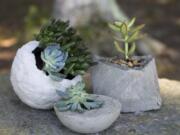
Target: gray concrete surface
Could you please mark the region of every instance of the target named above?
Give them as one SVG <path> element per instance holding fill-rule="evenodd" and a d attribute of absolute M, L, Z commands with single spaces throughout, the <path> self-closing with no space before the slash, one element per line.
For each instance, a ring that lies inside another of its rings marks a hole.
<path fill-rule="evenodd" d="M 142 66 L 138 67 L 130 68 L 125 65 L 121 64 L 122 65 L 115 64 L 105 59 L 107 58 L 100 57 L 100 61 L 99 59 L 97 66 L 96 64 L 92 69 L 92 84 L 94 93 L 96 94 L 109 96 L 119 100 L 122 104 L 122 108 L 121 112 L 136 112 L 143 111 L 156 110 L 160 108 L 162 103 L 161 104 L 161 99 L 159 89 L 158 78 L 156 68 L 155 59 L 150 56 L 139 56 L 135 58 L 138 59 L 143 59 L 143 61 Z"/>
<path fill-rule="evenodd" d="M 122 114 L 116 122 L 108 129 L 102 132 L 94 135 L 180 135 L 180 82 L 167 80 L 162 78 L 160 81 L 161 92 L 163 103 L 161 110 L 157 111 L 153 111 L 141 113 L 136 113 Z M 77 133 L 73 133 L 62 125 L 57 118 L 55 114 L 52 110 L 50 111 L 45 111 L 32 109 L 21 102 L 17 97 L 13 91 L 10 83 L 8 75 L 0 75 L 0 135 L 78 135 Z"/>

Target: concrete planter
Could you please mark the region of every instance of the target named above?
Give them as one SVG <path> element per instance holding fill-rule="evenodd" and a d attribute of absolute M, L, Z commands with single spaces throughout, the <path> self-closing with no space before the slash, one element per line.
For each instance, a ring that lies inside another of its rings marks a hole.
<path fill-rule="evenodd" d="M 103 58 L 99 58 L 98 63 L 97 65 L 92 68 L 92 81 L 93 89 L 95 94 L 100 94 L 110 96 L 115 98 L 119 100 L 122 104 L 122 112 L 135 112 L 153 110 L 159 109 L 161 105 L 161 99 L 159 89 L 158 79 L 155 62 L 154 58 L 150 56 L 142 56 L 144 57 L 139 57 L 145 59 L 145 61 L 144 66 L 137 68 L 129 68 L 107 62 L 108 61 Z"/>
<path fill-rule="evenodd" d="M 65 112 L 60 112 L 56 107 L 56 103 L 54 107 L 54 108 L 57 115 L 59 119 L 62 123 L 64 125 L 73 131 L 80 133 L 96 133 L 104 130 L 111 126 L 112 124 L 118 117 L 120 115 L 121 105 L 119 101 L 106 96 L 96 95 L 98 99 L 104 101 L 104 105 L 101 108 L 88 111 L 86 111 L 83 113 L 73 112 L 69 111 Z"/>
<path fill-rule="evenodd" d="M 57 88 L 63 90 L 61 91 L 65 91 L 69 86 L 74 85 L 78 82 L 82 80 L 81 76 L 77 76 L 73 79 L 72 80 L 64 79 L 61 81 L 54 81 L 41 70 L 38 69 L 36 65 L 35 57 L 32 51 L 38 46 L 39 42 L 35 41 L 31 41 L 23 46 L 19 49 L 18 50 L 13 62 L 11 71 L 11 75 L 10 79 L 15 92 L 20 99 L 26 104 L 34 108 L 39 109 L 49 109 L 53 108 L 54 103 L 59 100 L 60 97 L 56 94 L 56 90 Z"/>

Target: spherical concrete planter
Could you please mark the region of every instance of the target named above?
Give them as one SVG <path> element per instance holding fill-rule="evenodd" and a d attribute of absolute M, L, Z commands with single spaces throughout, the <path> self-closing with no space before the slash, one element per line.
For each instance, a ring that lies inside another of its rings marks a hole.
<path fill-rule="evenodd" d="M 101 108 L 88 111 L 86 111 L 83 113 L 73 112 L 69 111 L 65 112 L 60 112 L 56 107 L 56 103 L 54 107 L 54 108 L 57 115 L 59 119 L 62 123 L 64 125 L 70 129 L 76 132 L 81 133 L 96 133 L 104 130 L 111 126 L 113 122 L 117 119 L 120 114 L 121 105 L 119 101 L 106 96 L 102 96 L 100 95 L 98 96 L 96 95 L 98 99 L 104 101 L 104 103 L 102 107 Z"/>
<path fill-rule="evenodd" d="M 136 57 L 145 59 L 145 61 L 142 67 L 130 68 L 129 68 L 108 62 L 105 58 L 100 57 L 98 60 L 98 64 L 92 68 L 92 81 L 93 89 L 95 94 L 100 94 L 110 96 L 120 100 L 122 107 L 122 112 L 135 112 L 152 110 L 159 109 L 161 105 L 161 99 L 159 89 L 158 79 L 155 62 L 154 58 L 150 56 L 145 56 L 141 57 Z"/>
<path fill-rule="evenodd" d="M 35 41 L 31 41 L 23 46 L 19 49 L 18 50 L 13 62 L 11 72 L 11 81 L 15 92 L 20 99 L 26 104 L 34 108 L 39 109 L 49 109 L 53 108 L 54 103 L 60 98 L 56 93 L 56 89 L 64 91 L 69 87 L 72 85 L 74 85 L 78 82 L 82 80 L 81 76 L 77 76 L 73 79 L 72 80 L 64 79 L 61 81 L 54 81 L 41 70 L 37 69 L 36 62 L 34 54 L 31 52 L 38 46 L 39 42 Z"/>

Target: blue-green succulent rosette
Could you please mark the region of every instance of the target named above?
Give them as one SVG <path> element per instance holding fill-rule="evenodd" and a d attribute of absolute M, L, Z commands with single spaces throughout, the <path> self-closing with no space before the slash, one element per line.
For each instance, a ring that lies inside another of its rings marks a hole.
<path fill-rule="evenodd" d="M 65 75 L 60 73 L 60 71 L 64 68 L 66 60 L 67 60 L 68 56 L 68 52 L 64 52 L 59 45 L 60 44 L 52 43 L 51 44 L 47 44 L 49 45 L 44 49 L 45 50 L 41 52 L 41 58 L 44 63 L 43 70 L 45 72 L 54 80 L 57 80 L 58 81 L 66 77 L 65 76 Z"/>
<path fill-rule="evenodd" d="M 92 95 L 93 94 L 88 94 L 85 89 L 85 84 L 82 80 L 75 85 L 70 87 L 64 92 L 60 91 L 62 90 L 57 90 L 57 94 L 62 97 L 61 98 L 55 105 L 58 109 L 60 111 L 66 111 L 79 112 L 81 113 L 88 110 L 96 109 L 101 108 L 104 103 L 104 101 L 97 100 L 96 96 Z"/>
<path fill-rule="evenodd" d="M 50 19 L 41 29 L 39 33 L 35 35 L 36 41 L 39 41 L 39 48 L 36 53 L 37 57 L 39 58 L 39 52 L 42 51 L 41 57 L 42 61 L 39 63 L 37 63 L 39 69 L 43 69 L 45 73 L 47 73 L 54 79 L 61 79 L 63 75 L 66 79 L 70 80 L 79 75 L 84 75 L 88 69 L 93 63 L 90 51 L 89 50 L 85 45 L 83 40 L 73 27 L 69 26 L 69 22 L 64 22 L 60 20 L 52 19 Z M 43 64 L 42 66 L 42 62 L 43 60 Z"/>

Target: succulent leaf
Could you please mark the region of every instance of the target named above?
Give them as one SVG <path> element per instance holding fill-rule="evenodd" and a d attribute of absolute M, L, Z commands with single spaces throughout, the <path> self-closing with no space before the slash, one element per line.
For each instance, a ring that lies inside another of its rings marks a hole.
<path fill-rule="evenodd" d="M 120 31 L 120 28 L 117 26 L 113 24 L 108 24 L 111 29 L 118 32 Z"/>
<path fill-rule="evenodd" d="M 128 24 L 128 26 L 129 28 L 133 26 L 136 20 L 135 16 L 134 18 L 132 18 Z"/>
<path fill-rule="evenodd" d="M 46 48 L 45 48 L 43 52 L 41 52 L 41 59 L 43 60 L 44 64 L 43 70 L 49 74 L 52 79 L 57 80 L 60 78 L 66 77 L 58 72 L 61 71 L 65 65 L 66 59 L 67 61 L 68 53 L 63 51 L 62 51 L 59 45 L 54 43 L 50 45 Z"/>
<path fill-rule="evenodd" d="M 122 23 L 121 21 L 115 21 L 114 24 L 119 27 L 121 27 Z"/>
<path fill-rule="evenodd" d="M 109 24 L 110 28 L 114 30 L 115 31 L 120 33 L 120 37 L 122 38 L 119 39 L 115 38 L 116 41 L 114 43 L 116 50 L 124 55 L 125 60 L 128 60 L 130 58 L 130 54 L 131 55 L 135 52 L 136 46 L 135 42 L 142 37 L 141 32 L 140 32 L 143 27 L 145 26 L 144 24 L 134 27 L 134 26 L 136 19 L 137 18 L 134 18 L 132 19 L 128 22 L 120 22 L 122 21 L 117 22 L 117 21 L 113 24 Z M 117 41 L 123 42 L 123 46 L 125 47 L 122 48 L 120 47 Z M 119 31 L 116 29 L 120 28 L 120 30 Z"/>
<path fill-rule="evenodd" d="M 127 40 L 128 44 L 129 43 L 133 42 L 139 38 L 139 32 L 137 31 L 133 33 L 132 32 L 132 36 L 131 34 L 130 36 Z"/>
<path fill-rule="evenodd" d="M 128 31 L 128 28 L 126 23 L 122 23 L 121 27 L 121 31 L 123 35 L 126 35 Z"/>
<path fill-rule="evenodd" d="M 120 46 L 116 40 L 114 43 L 115 47 L 117 50 L 118 51 L 124 54 L 124 51 Z"/>
<path fill-rule="evenodd" d="M 131 30 L 133 31 L 131 32 L 135 32 L 139 31 L 145 27 L 145 24 L 140 24 L 142 25 L 137 26 Z"/>
<path fill-rule="evenodd" d="M 93 109 L 100 108 L 103 104 L 105 102 L 97 100 L 96 97 L 91 96 L 90 94 L 86 93 L 85 88 L 85 83 L 81 82 L 80 82 L 66 90 L 66 92 L 59 92 L 57 89 L 57 93 L 62 97 L 60 101 L 58 102 L 56 106 L 59 110 L 60 111 L 65 111 L 69 110 L 75 112 L 85 112 L 83 111 Z"/>
<path fill-rule="evenodd" d="M 128 53 L 128 55 L 132 55 L 134 52 L 136 48 L 136 44 L 134 43 L 133 43 Z"/>
<path fill-rule="evenodd" d="M 65 75 L 70 75 L 75 76 L 79 74 L 79 69 L 77 69 L 77 65 L 84 65 L 82 64 L 86 62 L 90 65 L 92 64 L 92 60 L 90 52 L 89 52 L 80 36 L 76 33 L 76 30 L 71 27 L 70 28 L 69 22 L 64 22 L 59 20 L 53 19 L 51 19 L 48 23 L 43 26 L 40 31 L 36 36 L 36 40 L 40 42 L 40 46 L 39 47 L 44 49 L 50 45 L 52 45 L 48 43 L 58 43 L 61 49 L 69 54 L 65 65 L 63 69 Z M 87 67 L 81 67 L 81 70 L 85 71 L 80 73 L 84 73 L 89 67 L 89 66 Z M 80 56 L 81 57 L 83 58 L 83 61 L 79 61 Z M 73 62 L 71 62 L 71 58 L 74 58 Z"/>

